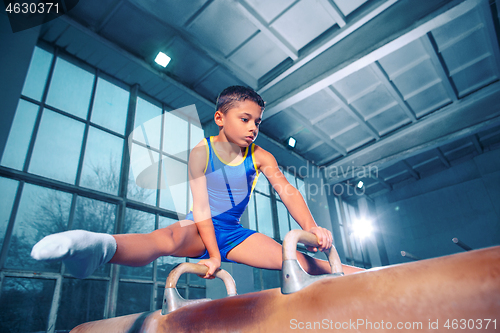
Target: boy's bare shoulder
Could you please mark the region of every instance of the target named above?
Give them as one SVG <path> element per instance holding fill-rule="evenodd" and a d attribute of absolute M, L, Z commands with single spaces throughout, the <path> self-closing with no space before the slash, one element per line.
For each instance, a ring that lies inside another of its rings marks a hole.
<path fill-rule="evenodd" d="M 194 148 L 205 147 L 207 146 L 207 142 L 205 138 L 201 140 L 193 149 L 194 151 Z"/>
<path fill-rule="evenodd" d="M 190 169 L 194 168 L 203 170 L 205 166 L 207 157 L 208 156 L 207 151 L 207 143 L 205 139 L 203 139 L 192 149 L 191 150 L 189 160 L 189 165 Z"/>
<path fill-rule="evenodd" d="M 265 150 L 265 149 L 254 143 L 254 154 L 255 154 L 270 153 Z"/>
<path fill-rule="evenodd" d="M 258 167 L 260 168 L 261 165 L 269 165 L 269 163 L 276 163 L 276 160 L 274 156 L 269 152 L 261 147 L 257 145 L 255 145 L 254 152 L 254 156 Z"/>

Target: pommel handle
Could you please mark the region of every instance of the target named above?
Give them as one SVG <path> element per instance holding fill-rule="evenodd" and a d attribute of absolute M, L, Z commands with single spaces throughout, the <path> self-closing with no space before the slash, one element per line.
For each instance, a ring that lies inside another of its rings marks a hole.
<path fill-rule="evenodd" d="M 281 292 L 284 294 L 289 294 L 297 291 L 326 276 L 340 276 L 344 275 L 341 261 L 334 246 L 325 252 L 328 258 L 331 269 L 331 274 L 320 275 L 312 276 L 305 272 L 298 262 L 296 250 L 298 241 L 299 242 L 309 246 L 317 247 L 319 246 L 317 238 L 314 234 L 298 229 L 294 229 L 287 234 L 283 242 L 283 259 L 281 279 Z"/>
<path fill-rule="evenodd" d="M 181 307 L 191 304 L 209 301 L 211 300 L 206 298 L 205 299 L 189 300 L 184 299 L 178 292 L 176 286 L 178 280 L 181 275 L 185 273 L 191 273 L 199 275 L 204 275 L 208 272 L 208 267 L 199 264 L 189 263 L 182 263 L 172 269 L 168 277 L 167 276 L 162 308 L 162 315 L 167 314 Z M 235 282 L 231 275 L 226 271 L 222 269 L 218 269 L 214 274 L 214 276 L 221 279 L 224 283 L 227 290 L 228 296 L 233 296 L 237 295 Z"/>
<path fill-rule="evenodd" d="M 299 242 L 307 246 L 319 247 L 317 237 L 313 234 L 303 230 L 295 229 L 288 232 L 283 242 L 283 260 L 297 260 L 296 249 Z M 343 273 L 342 263 L 337 252 L 333 244 L 331 248 L 325 251 L 331 268 L 331 273 Z"/>

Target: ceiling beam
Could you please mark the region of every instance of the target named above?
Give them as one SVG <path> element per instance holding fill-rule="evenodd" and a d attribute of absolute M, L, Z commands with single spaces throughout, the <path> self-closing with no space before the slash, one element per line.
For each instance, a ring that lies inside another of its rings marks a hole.
<path fill-rule="evenodd" d="M 373 168 L 377 169 L 382 168 L 386 168 L 406 158 L 408 158 L 429 150 L 436 149 L 443 145 L 457 140 L 461 138 L 466 137 L 471 133 L 476 133 L 493 127 L 500 126 L 500 115 L 492 119 L 484 121 L 476 125 L 448 135 L 428 143 L 426 143 L 416 147 L 410 151 L 392 155 L 391 156 L 387 156 L 368 165 L 369 166 L 354 167 L 352 173 L 357 173 L 367 168 Z M 328 184 L 338 183 L 351 178 L 336 174 L 335 179 L 331 178 L 327 180 Z M 449 168 L 451 165 L 444 155 L 441 161 Z M 327 168 L 319 166 L 324 169 L 324 173 L 327 174 L 331 167 Z M 332 166 L 337 170 L 344 166 Z M 442 151 L 439 151 L 438 156 L 442 155 Z"/>
<path fill-rule="evenodd" d="M 426 52 L 430 57 L 431 62 L 446 91 L 452 102 L 456 102 L 458 99 L 458 95 L 456 87 L 452 83 L 451 79 L 445 71 L 446 66 L 443 59 L 440 55 L 435 42 L 431 33 L 429 33 L 420 39 L 421 42 Z"/>
<path fill-rule="evenodd" d="M 312 145 L 308 146 L 306 150 L 302 151 L 301 150 L 301 154 L 305 154 L 320 146 L 320 145 L 324 143 L 320 140 L 317 141 L 317 142 Z"/>
<path fill-rule="evenodd" d="M 487 52 L 461 65 L 456 67 L 452 70 L 450 71 L 449 76 L 451 76 L 451 77 L 464 70 L 485 59 L 493 55 L 489 52 Z"/>
<path fill-rule="evenodd" d="M 369 115 L 365 118 L 367 121 L 392 108 L 397 105 L 398 105 L 397 101 L 392 101 L 392 102 L 380 108 Z"/>
<path fill-rule="evenodd" d="M 480 154 L 484 153 L 483 152 L 483 148 L 478 139 L 476 134 L 474 134 L 469 137 L 469 138 L 473 144 L 475 148 L 476 151 Z"/>
<path fill-rule="evenodd" d="M 337 105 L 337 106 L 331 109 L 324 112 L 320 112 L 318 116 L 310 120 L 312 125 L 314 125 L 320 121 L 332 115 L 341 109 L 340 105 Z"/>
<path fill-rule="evenodd" d="M 292 75 L 285 70 L 286 76 L 275 79 L 265 88 L 259 89 L 259 93 L 266 92 L 266 100 L 270 101 L 264 119 L 273 115 L 334 83 L 363 68 L 423 36 L 432 30 L 447 23 L 472 10 L 483 0 L 455 0 L 448 3 L 439 9 L 431 12 L 423 19 L 406 28 L 394 27 L 399 36 L 395 38 L 393 33 L 379 42 L 370 44 L 359 54 L 350 56 L 345 54 L 346 60 L 335 65 L 333 57 L 327 58 L 323 56 L 316 59 L 310 59 L 302 65 L 300 76 Z M 333 48 L 324 54 L 334 54 Z M 315 74 L 322 68 L 321 75 Z M 413 2 L 404 2 L 406 6 Z"/>
<path fill-rule="evenodd" d="M 333 0 L 319 0 L 320 3 L 327 12 L 335 21 L 339 26 L 341 28 L 345 26 L 346 24 L 346 18 L 338 7 Z"/>
<path fill-rule="evenodd" d="M 448 168 L 452 167 L 450 163 L 443 153 L 439 147 L 438 146 L 435 150 L 439 158 L 444 165 Z"/>
<path fill-rule="evenodd" d="M 207 0 L 198 10 L 189 17 L 183 25 L 184 28 L 189 28 L 200 15 L 212 4 L 214 0 Z"/>
<path fill-rule="evenodd" d="M 193 85 L 193 88 L 195 88 L 201 84 L 204 80 L 215 72 L 219 67 L 219 65 L 217 64 L 208 69 Z"/>
<path fill-rule="evenodd" d="M 484 24 L 482 22 L 478 22 L 478 24 L 477 25 L 462 33 L 458 35 L 448 39 L 440 45 L 439 46 L 439 50 L 437 50 L 441 53 L 450 47 L 454 45 L 473 34 L 474 33 L 484 28 Z"/>
<path fill-rule="evenodd" d="M 95 33 L 100 33 L 101 31 L 111 18 L 118 10 L 122 5 L 124 2 L 120 0 L 115 0 L 115 1 L 108 11 L 101 20 L 95 28 Z"/>
<path fill-rule="evenodd" d="M 418 180 L 420 179 L 420 176 L 417 171 L 415 171 L 409 163 L 405 160 L 402 160 L 403 164 L 408 171 L 412 176 L 413 177 Z"/>
<path fill-rule="evenodd" d="M 421 93 L 442 82 L 440 78 L 438 76 L 431 81 L 425 84 L 410 92 L 403 97 L 406 101 L 407 100 Z M 420 112 L 423 113 L 427 112 L 429 110 L 427 109 L 426 108 L 425 112 L 421 110 Z M 440 103 L 439 101 L 438 105 Z"/>
<path fill-rule="evenodd" d="M 389 77 L 391 81 L 392 81 L 401 75 L 416 67 L 420 64 L 430 58 L 429 54 L 425 54 L 414 60 L 410 61 L 410 62 L 391 73 Z"/>
<path fill-rule="evenodd" d="M 388 176 L 383 179 L 386 181 L 387 181 L 391 180 L 396 179 L 400 176 L 404 176 L 406 177 L 406 175 L 408 172 L 405 167 L 404 169 L 398 168 L 401 169 L 401 170 L 397 172 L 393 172 Z M 404 178 L 406 179 L 408 178 Z"/>
<path fill-rule="evenodd" d="M 498 129 L 496 130 L 482 135 L 481 140 L 482 141 L 484 142 L 491 138 L 492 138 L 500 134 L 500 129 Z"/>
<path fill-rule="evenodd" d="M 413 122 L 417 121 L 415 114 L 408 105 L 399 91 L 394 84 L 389 78 L 387 74 L 379 63 L 380 62 L 376 61 L 370 65 L 370 67 L 377 77 L 382 83 L 386 88 L 390 94 L 397 102 L 409 119 Z"/>
<path fill-rule="evenodd" d="M 495 33 L 496 29 L 493 21 L 492 14 L 490 6 L 489 1 L 483 1 L 481 5 L 478 8 L 485 21 L 485 29 L 487 37 L 487 46 L 493 56 L 493 60 L 492 62 L 494 65 L 496 77 L 500 77 L 500 54 L 499 45 L 497 37 Z M 497 3 L 497 12 L 499 9 Z"/>
<path fill-rule="evenodd" d="M 158 18 L 160 23 L 173 31 L 177 35 L 189 43 L 189 45 L 195 49 L 197 49 L 222 67 L 234 75 L 246 84 L 256 89 L 259 81 L 250 74 L 227 58 L 222 52 L 205 45 L 190 34 L 168 23 L 164 20 L 161 17 L 157 12 L 150 10 L 150 8 L 144 7 L 133 0 L 127 0 L 130 4 L 147 15 L 152 15 L 156 18 Z"/>
<path fill-rule="evenodd" d="M 348 36 L 369 21 L 398 1 L 399 0 L 372 0 L 369 9 L 366 10 L 360 13 L 349 21 L 339 33 L 333 36 L 320 45 L 317 46 L 309 52 L 305 54 L 289 68 L 264 86 L 259 89 L 259 94 L 261 94 L 303 66 L 308 63 L 329 48 Z"/>
<path fill-rule="evenodd" d="M 456 103 L 451 104 L 413 124 L 408 125 L 403 129 L 395 132 L 369 145 L 365 148 L 352 153 L 337 161 L 323 168 L 337 170 L 341 167 L 354 166 L 361 170 L 367 166 L 386 167 L 423 152 L 438 148 L 443 145 L 493 127 L 500 125 L 500 82 L 496 82 L 474 93 L 463 98 Z M 336 177 L 335 182 L 341 182 L 343 177 Z"/>
<path fill-rule="evenodd" d="M 392 190 L 392 186 L 388 183 L 382 178 L 372 172 L 371 174 L 370 172 L 370 178 L 374 179 L 375 180 L 386 188 L 386 189 L 391 190 Z"/>
<path fill-rule="evenodd" d="M 355 94 L 352 95 L 348 98 L 346 100 L 348 104 L 351 104 L 364 96 L 375 91 L 381 84 L 380 82 L 374 82 L 374 83 L 367 87 L 362 90 L 358 90 Z"/>
<path fill-rule="evenodd" d="M 293 108 L 288 109 L 288 114 L 305 127 L 313 134 L 322 141 L 329 146 L 344 156 L 347 154 L 346 149 L 339 144 L 334 140 L 327 134 L 320 129 L 310 124 L 310 122 L 298 112 Z"/>
<path fill-rule="evenodd" d="M 340 130 L 334 133 L 331 137 L 335 138 L 345 133 L 358 126 L 359 125 L 355 122 L 353 123 L 345 126 Z"/>
<path fill-rule="evenodd" d="M 348 103 L 331 85 L 324 90 L 331 98 L 335 100 L 335 102 L 341 106 L 344 111 L 348 113 L 351 117 L 355 119 L 358 124 L 364 129 L 373 137 L 377 140 L 381 138 L 378 132 L 375 128 L 365 121 L 364 117 L 356 110 L 348 104 Z"/>
<path fill-rule="evenodd" d="M 273 30 L 268 26 L 266 22 L 245 0 L 239 0 L 235 2 L 236 6 L 245 17 L 251 22 L 289 57 L 294 61 L 298 59 L 298 51 L 284 38 L 280 34 Z"/>
<path fill-rule="evenodd" d="M 291 2 L 276 16 L 272 19 L 270 20 L 269 24 L 270 26 L 274 24 L 276 22 L 282 17 L 290 11 L 294 6 L 302 0 L 290 0 Z"/>

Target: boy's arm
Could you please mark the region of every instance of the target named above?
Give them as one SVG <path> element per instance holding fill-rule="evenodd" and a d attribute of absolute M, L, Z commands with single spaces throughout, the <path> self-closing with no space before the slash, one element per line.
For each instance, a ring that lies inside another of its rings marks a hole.
<path fill-rule="evenodd" d="M 204 139 L 192 151 L 190 155 L 188 167 L 189 173 L 189 180 L 193 198 L 193 215 L 198 231 L 210 257 L 209 259 L 200 260 L 199 264 L 203 264 L 209 268 L 205 278 L 208 278 L 213 275 L 216 269 L 220 267 L 221 263 L 221 258 L 215 235 L 209 203 L 205 174 L 204 174 L 207 157 Z"/>
<path fill-rule="evenodd" d="M 309 231 L 317 236 L 320 245 L 319 250 L 324 250 L 330 248 L 332 244 L 332 236 L 330 231 L 317 225 L 312 216 L 300 192 L 295 187 L 290 184 L 281 171 L 273 155 L 261 148 L 257 146 L 255 150 L 255 155 L 258 161 L 260 171 L 263 172 L 270 183 L 278 194 L 292 216 L 305 231 Z"/>

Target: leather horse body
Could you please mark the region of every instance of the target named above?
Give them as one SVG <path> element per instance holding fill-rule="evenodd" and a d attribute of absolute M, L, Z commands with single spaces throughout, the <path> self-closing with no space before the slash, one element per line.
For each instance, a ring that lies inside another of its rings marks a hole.
<path fill-rule="evenodd" d="M 447 322 L 451 331 L 453 319 L 460 328 L 461 320 L 481 331 L 494 331 L 500 329 L 500 246 L 447 256 L 375 269 L 346 276 L 324 278 L 292 294 L 282 294 L 279 288 L 241 295 L 185 306 L 165 315 L 159 311 L 108 319 L 82 324 L 70 332 L 163 332 L 245 332 L 328 331 L 376 332 L 393 331 L 399 328 L 407 332 L 438 331 L 449 331 L 445 326 Z"/>

